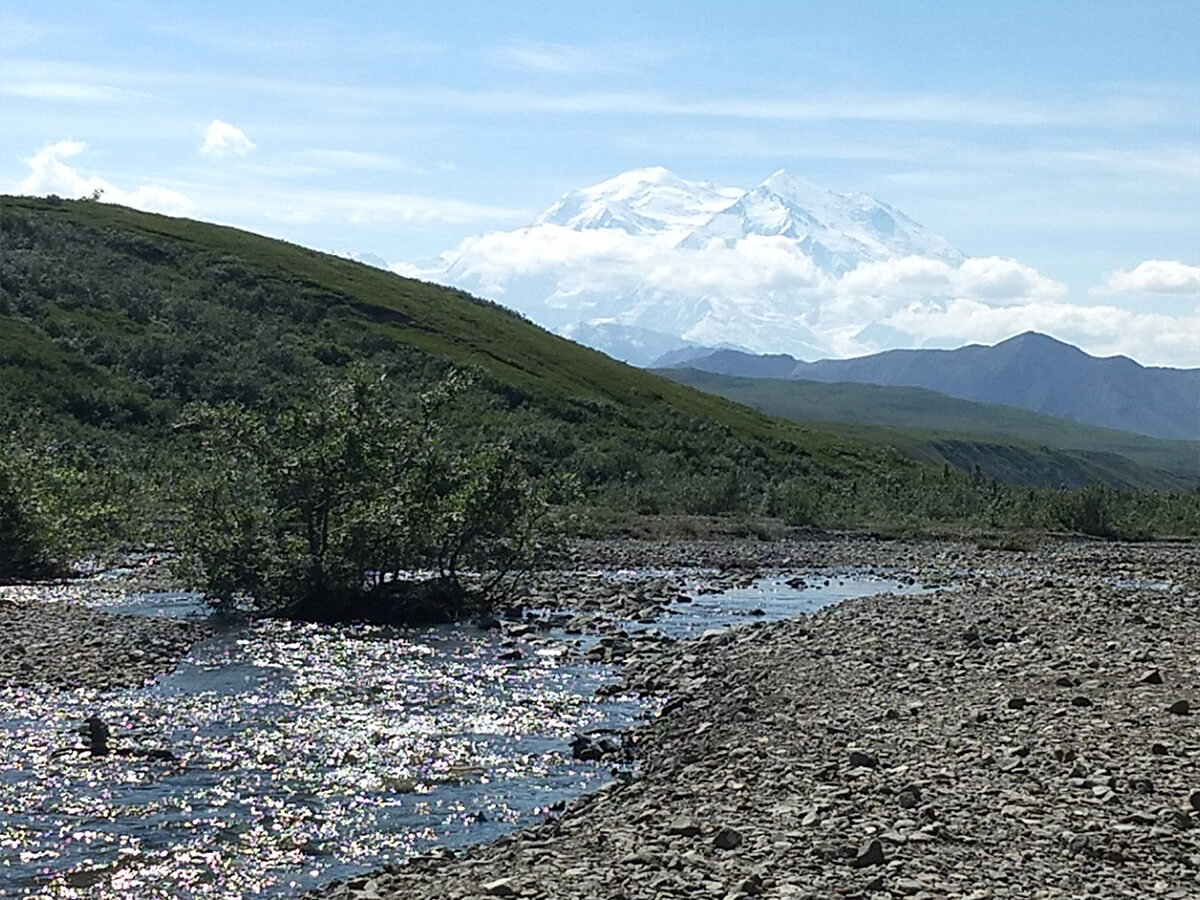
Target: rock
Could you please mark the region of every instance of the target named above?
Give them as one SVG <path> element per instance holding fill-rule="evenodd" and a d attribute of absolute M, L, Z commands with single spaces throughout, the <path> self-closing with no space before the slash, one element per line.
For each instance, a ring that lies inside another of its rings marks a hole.
<path fill-rule="evenodd" d="M 1189 796 L 1188 801 L 1193 810 L 1200 813 L 1200 790 L 1194 790 Z"/>
<path fill-rule="evenodd" d="M 1126 816 L 1123 821 L 1127 823 L 1139 825 L 1154 825 L 1158 821 L 1156 816 L 1150 813 L 1139 811 Z"/>
<path fill-rule="evenodd" d="M 1077 695 L 1071 699 L 1071 705 L 1075 707 L 1085 708 L 1093 706 L 1093 701 L 1088 697 L 1081 695 Z"/>
<path fill-rule="evenodd" d="M 874 839 L 858 851 L 851 864 L 856 868 L 865 868 L 885 864 L 886 862 L 881 841 Z"/>
<path fill-rule="evenodd" d="M 516 661 L 523 658 L 522 650 L 514 648 L 514 649 L 499 654 L 498 659 L 501 661 Z"/>
<path fill-rule="evenodd" d="M 877 758 L 869 754 L 856 750 L 850 752 L 849 759 L 851 767 L 864 767 L 873 769 L 878 767 L 879 763 Z"/>
<path fill-rule="evenodd" d="M 570 743 L 573 758 L 586 762 L 596 762 L 602 759 L 604 752 L 599 742 L 590 737 L 578 734 Z"/>
<path fill-rule="evenodd" d="M 1154 669 L 1147 672 L 1139 678 L 1139 683 L 1147 685 L 1161 685 L 1163 681 L 1160 671 L 1158 669 Z"/>
<path fill-rule="evenodd" d="M 736 886 L 735 891 L 743 895 L 754 896 L 761 894 L 763 890 L 763 880 L 761 876 L 756 873 L 752 873 L 751 875 L 743 880 Z"/>
<path fill-rule="evenodd" d="M 713 845 L 719 849 L 726 850 L 733 850 L 740 846 L 743 840 L 742 835 L 736 830 L 730 827 L 720 827 L 713 838 Z"/>
<path fill-rule="evenodd" d="M 699 835 L 702 831 L 702 826 L 697 820 L 689 818 L 680 818 L 675 820 L 667 827 L 667 834 L 689 837 L 694 837 Z"/>
<path fill-rule="evenodd" d="M 1023 709 L 1029 705 L 1029 701 L 1024 697 L 1018 696 L 1014 696 L 1009 699 L 1007 703 L 1007 708 L 1014 710 L 1019 710 Z"/>
<path fill-rule="evenodd" d="M 1180 699 L 1167 708 L 1168 712 L 1178 715 L 1190 715 L 1191 709 L 1189 701 L 1185 699 Z"/>
<path fill-rule="evenodd" d="M 900 806 L 905 809 L 912 809 L 919 805 L 922 796 L 920 787 L 915 784 L 908 784 L 903 787 L 898 794 L 897 799 Z"/>
<path fill-rule="evenodd" d="M 515 878 L 511 877 L 507 877 L 484 883 L 481 887 L 484 894 L 488 896 L 501 897 L 513 897 L 518 895 L 518 889 Z"/>
<path fill-rule="evenodd" d="M 97 715 L 93 714 L 87 718 L 86 723 L 87 729 L 86 733 L 89 743 L 88 749 L 92 756 L 106 756 L 109 752 L 108 742 L 110 735 L 110 730 L 106 723 Z"/>

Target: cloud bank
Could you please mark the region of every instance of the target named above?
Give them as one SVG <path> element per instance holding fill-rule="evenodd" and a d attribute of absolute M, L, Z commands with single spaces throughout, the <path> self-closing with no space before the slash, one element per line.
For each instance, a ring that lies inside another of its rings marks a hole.
<path fill-rule="evenodd" d="M 1200 295 L 1200 266 L 1195 266 L 1176 261 L 1160 260 L 1146 260 L 1130 271 L 1119 270 L 1108 274 L 1103 283 L 1093 290 L 1094 294 L 1105 295 L 1138 294 L 1165 294 Z"/>
<path fill-rule="evenodd" d="M 170 214 L 185 214 L 192 209 L 192 201 L 180 192 L 154 184 L 141 185 L 131 190 L 122 189 L 102 178 L 82 175 L 65 161 L 84 152 L 87 146 L 82 142 L 68 139 L 44 146 L 26 161 L 30 168 L 29 174 L 18 186 L 18 193 L 29 195 L 46 195 L 53 194 L 70 198 L 77 198 L 98 195 L 102 201 L 125 205 L 146 211 Z"/>
<path fill-rule="evenodd" d="M 1200 307 L 1177 314 L 1149 313 L 1117 304 L 1073 303 L 1064 284 L 1017 260 L 994 257 L 965 258 L 958 264 L 917 256 L 866 262 L 838 277 L 819 270 L 792 239 L 751 235 L 730 246 L 693 250 L 680 247 L 673 239 L 612 229 L 578 230 L 554 225 L 539 225 L 508 232 L 495 232 L 466 239 L 440 259 L 424 265 L 397 264 L 396 272 L 451 284 L 500 301 L 552 328 L 565 329 L 580 321 L 613 323 L 663 331 L 705 344 L 733 343 L 757 352 L 784 352 L 805 357 L 860 355 L 903 346 L 957 346 L 966 343 L 994 343 L 1030 329 L 1046 333 L 1098 355 L 1126 355 L 1146 364 L 1200 367 Z M 1130 271 L 1109 274 L 1102 289 L 1111 294 L 1166 292 L 1186 295 L 1200 290 L 1200 267 L 1151 259 Z"/>

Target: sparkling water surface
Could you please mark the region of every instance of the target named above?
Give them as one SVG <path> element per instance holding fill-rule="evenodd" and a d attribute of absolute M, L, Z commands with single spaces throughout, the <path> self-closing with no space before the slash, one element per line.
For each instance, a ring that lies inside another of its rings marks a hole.
<path fill-rule="evenodd" d="M 228 628 L 196 646 L 176 671 L 147 688 L 105 693 L 80 690 L 49 696 L 34 689 L 9 689 L 0 696 L 0 896 L 197 897 L 285 896 L 429 849 L 485 841 L 543 818 L 549 808 L 610 781 L 612 766 L 572 761 L 568 742 L 575 733 L 600 728 L 627 729 L 643 710 L 631 697 L 595 699 L 596 687 L 618 679 L 614 668 L 578 661 L 560 639 L 590 641 L 556 632 L 522 646 L 521 660 L 502 660 L 504 635 L 463 627 L 405 629 L 266 621 Z M 857 571 L 766 580 L 676 605 L 653 628 L 676 638 L 747 621 L 795 616 L 852 596 L 922 590 L 919 585 Z M 104 599 L 105 608 L 147 615 L 196 616 L 205 614 L 195 594 L 154 593 Z M 99 715 L 111 727 L 113 755 L 92 758 L 80 730 L 89 715 Z"/>

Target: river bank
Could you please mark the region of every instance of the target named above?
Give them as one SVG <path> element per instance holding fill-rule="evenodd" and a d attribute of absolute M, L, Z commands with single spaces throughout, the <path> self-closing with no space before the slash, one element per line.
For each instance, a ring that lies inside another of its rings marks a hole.
<path fill-rule="evenodd" d="M 607 544 L 612 564 L 705 564 L 740 570 L 850 564 L 903 567 L 933 578 L 953 578 L 957 590 L 918 596 L 855 599 L 799 620 L 772 623 L 626 655 L 626 684 L 661 697 L 661 714 L 632 734 L 638 773 L 582 799 L 541 825 L 458 854 L 440 852 L 318 891 L 327 898 L 638 897 L 974 897 L 1195 897 L 1200 893 L 1200 552 L 1194 545 L 1135 545 L 1049 541 L 1024 552 L 991 551 L 951 542 L 918 545 L 851 541 L 789 543 Z"/>
<path fill-rule="evenodd" d="M 0 689 L 30 688 L 112 690 L 139 686 L 173 669 L 192 647 L 212 632 L 203 621 L 185 621 L 115 613 L 106 609 L 131 593 L 161 590 L 169 585 L 169 572 L 157 561 L 144 559 L 116 575 L 100 574 L 60 582 L 0 586 Z"/>

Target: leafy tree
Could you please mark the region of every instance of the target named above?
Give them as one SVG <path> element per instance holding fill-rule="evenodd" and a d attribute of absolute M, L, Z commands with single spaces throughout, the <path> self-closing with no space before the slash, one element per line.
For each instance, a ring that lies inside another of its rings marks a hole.
<path fill-rule="evenodd" d="M 468 388 L 462 376 L 454 376 L 421 395 L 414 415 L 400 415 L 378 370 L 354 368 L 343 380 L 327 382 L 311 399 L 291 405 L 272 417 L 234 403 L 197 405 L 185 417 L 185 427 L 200 436 L 205 465 L 183 494 L 184 519 L 178 533 L 186 572 L 218 606 L 248 600 L 260 610 L 319 620 L 365 619 L 398 621 L 456 619 L 483 612 L 514 586 L 542 549 L 552 503 L 568 496 L 563 478 L 536 485 L 525 472 L 520 459 L 503 443 L 458 447 L 446 436 L 442 410 Z"/>
<path fill-rule="evenodd" d="M 0 433 L 0 578 L 30 578 L 64 574 L 81 556 L 142 540 L 141 528 L 149 503 L 147 482 L 115 448 L 89 448 L 53 435 L 44 424 L 30 418 L 16 417 Z"/>

